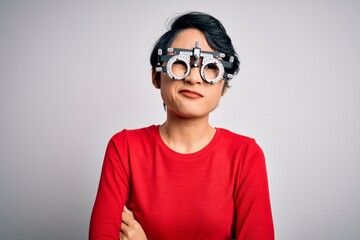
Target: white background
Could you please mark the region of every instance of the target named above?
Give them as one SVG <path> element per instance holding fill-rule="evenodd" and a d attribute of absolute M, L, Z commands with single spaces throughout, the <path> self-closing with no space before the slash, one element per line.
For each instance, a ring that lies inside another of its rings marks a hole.
<path fill-rule="evenodd" d="M 142 1 L 138 0 L 128 1 L 76 1 L 0 0 L 0 9 L 0 239 L 86 239 L 91 211 L 96 192 L 106 144 L 114 133 L 124 128 L 135 128 L 162 123 L 165 117 L 159 93 L 151 84 L 149 57 L 153 44 L 166 29 L 166 22 L 183 11 L 195 10 L 210 13 L 222 21 L 232 39 L 241 61 L 241 71 L 232 82 L 232 86 L 211 118 L 212 125 L 256 138 L 266 154 L 276 235 L 278 240 L 360 239 L 360 191 L 359 187 L 360 135 L 360 2 L 354 0 L 256 1 Z"/>

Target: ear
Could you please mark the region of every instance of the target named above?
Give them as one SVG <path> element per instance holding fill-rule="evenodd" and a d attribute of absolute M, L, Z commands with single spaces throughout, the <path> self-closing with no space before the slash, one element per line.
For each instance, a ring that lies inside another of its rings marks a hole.
<path fill-rule="evenodd" d="M 160 79 L 160 74 L 159 76 L 158 71 L 157 73 L 154 67 L 152 69 L 152 83 L 155 88 L 160 89 L 160 84 L 159 86 Z M 156 79 L 158 79 L 159 77 L 159 80 Z"/>

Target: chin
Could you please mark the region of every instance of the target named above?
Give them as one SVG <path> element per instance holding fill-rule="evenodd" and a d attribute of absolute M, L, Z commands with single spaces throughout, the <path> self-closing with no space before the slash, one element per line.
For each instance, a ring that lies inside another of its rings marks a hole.
<path fill-rule="evenodd" d="M 206 117 L 210 114 L 206 112 L 207 113 L 201 113 L 197 111 L 188 111 L 186 112 L 178 112 L 176 113 L 177 117 L 184 119 L 192 119 Z"/>
<path fill-rule="evenodd" d="M 181 108 L 172 108 L 171 111 L 169 107 L 168 110 L 169 112 L 170 110 L 172 114 L 180 118 L 186 119 L 187 118 L 197 118 L 208 117 L 209 115 L 215 108 L 206 108 L 198 106 L 194 106 L 190 107 L 188 106 L 184 106 Z"/>

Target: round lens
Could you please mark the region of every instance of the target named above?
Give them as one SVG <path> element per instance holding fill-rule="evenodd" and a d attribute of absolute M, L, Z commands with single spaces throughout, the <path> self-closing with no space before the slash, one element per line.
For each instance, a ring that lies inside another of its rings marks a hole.
<path fill-rule="evenodd" d="M 219 73 L 219 69 L 216 63 L 210 63 L 206 65 L 205 65 L 203 69 L 204 78 L 208 81 L 211 82 L 218 77 Z"/>
<path fill-rule="evenodd" d="M 189 60 L 189 56 L 184 56 L 178 55 L 171 58 L 170 59 L 167 64 L 166 68 L 169 76 L 170 77 L 175 80 L 181 80 L 186 78 L 190 71 Z"/>
<path fill-rule="evenodd" d="M 180 60 L 178 60 L 174 62 L 171 67 L 171 70 L 174 76 L 179 79 L 180 78 L 181 78 L 186 75 L 187 71 L 187 66 L 185 62 Z"/>
<path fill-rule="evenodd" d="M 214 58 L 212 56 L 210 57 L 204 57 L 204 58 L 202 62 L 201 72 L 200 72 L 203 79 L 207 82 L 212 84 L 216 83 L 222 79 L 224 75 L 224 68 L 222 64 L 219 60 Z"/>

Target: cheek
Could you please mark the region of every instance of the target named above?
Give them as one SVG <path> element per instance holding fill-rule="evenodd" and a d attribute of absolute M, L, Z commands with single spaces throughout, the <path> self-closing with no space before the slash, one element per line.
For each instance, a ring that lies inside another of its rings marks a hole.
<path fill-rule="evenodd" d="M 212 93 L 212 94 L 214 97 L 215 98 L 220 98 L 222 95 L 223 90 L 223 86 L 222 82 L 218 82 L 216 86 L 212 86 L 213 88 L 211 89 Z"/>
<path fill-rule="evenodd" d="M 221 99 L 222 95 L 222 86 L 223 85 L 219 86 L 214 89 L 213 90 L 211 94 L 212 96 L 211 101 L 212 105 L 216 105 L 217 106 Z"/>
<path fill-rule="evenodd" d="M 176 81 L 174 81 L 168 78 L 163 77 L 161 80 L 161 86 L 160 90 L 162 99 L 165 101 L 171 99 L 173 99 L 176 92 L 177 86 L 177 85 Z"/>

